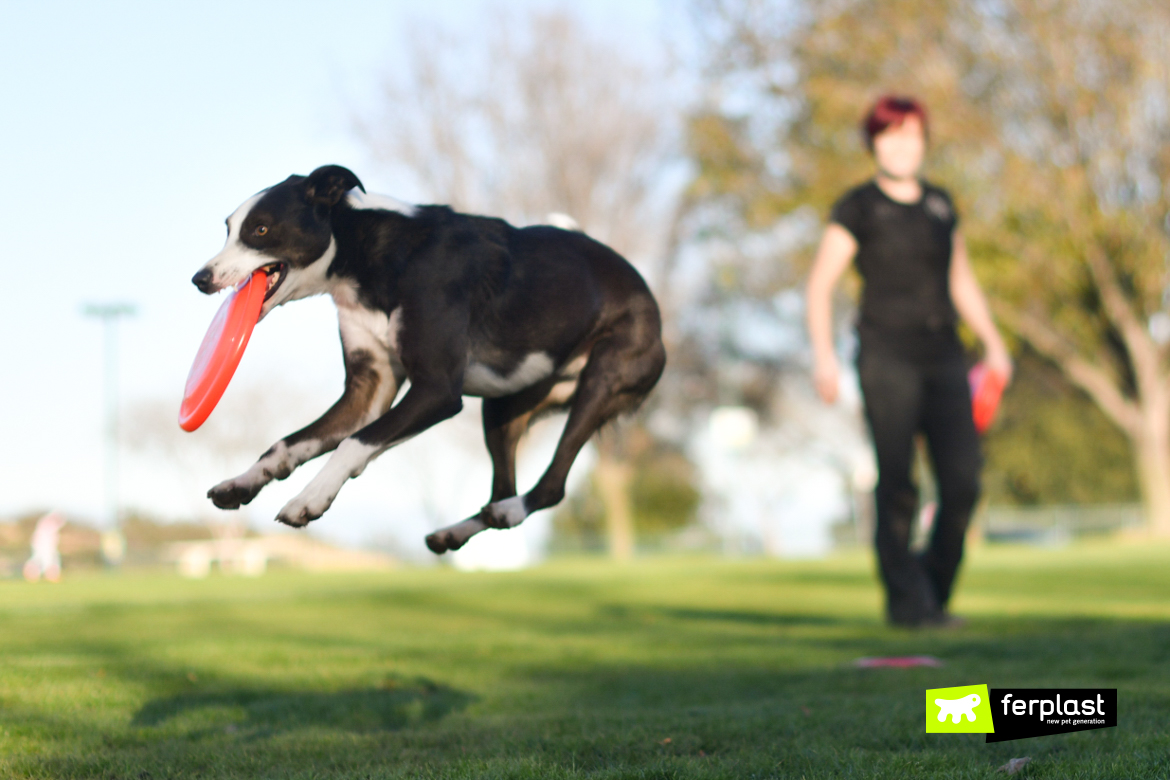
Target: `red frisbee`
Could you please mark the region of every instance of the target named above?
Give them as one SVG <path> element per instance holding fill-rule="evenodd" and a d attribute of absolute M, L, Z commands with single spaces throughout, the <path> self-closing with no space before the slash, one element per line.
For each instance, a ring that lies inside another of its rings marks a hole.
<path fill-rule="evenodd" d="M 267 289 L 266 272 L 258 270 L 239 287 L 231 292 L 216 314 L 199 348 L 186 382 L 185 391 L 179 414 L 179 426 L 190 433 L 202 425 L 220 400 L 236 370 L 254 327 L 259 318 Z"/>
<path fill-rule="evenodd" d="M 972 397 L 972 412 L 976 430 L 981 434 L 985 433 L 994 420 L 1003 391 L 1006 386 L 1006 379 L 998 373 L 989 369 L 984 363 L 980 362 L 971 369 L 968 376 Z"/>

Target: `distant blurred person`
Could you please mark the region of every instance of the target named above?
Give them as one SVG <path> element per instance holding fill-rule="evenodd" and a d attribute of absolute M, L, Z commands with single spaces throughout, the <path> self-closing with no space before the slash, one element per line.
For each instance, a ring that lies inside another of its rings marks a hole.
<path fill-rule="evenodd" d="M 38 520 L 31 538 L 32 555 L 23 568 L 23 576 L 30 582 L 38 581 L 42 577 L 52 582 L 58 582 L 61 577 L 61 560 L 58 547 L 60 530 L 65 525 L 65 521 L 58 513 L 52 512 L 43 516 Z"/>
<path fill-rule="evenodd" d="M 1010 381 L 1013 365 L 971 268 L 951 197 L 946 191 L 919 178 L 928 139 L 927 113 L 913 98 L 886 96 L 877 101 L 861 123 L 866 144 L 876 163 L 876 176 L 846 193 L 834 205 L 816 257 L 807 288 L 807 317 L 814 353 L 814 383 L 825 403 L 836 402 L 841 370 L 834 350 L 831 305 L 833 289 L 842 274 L 854 260 L 864 282 L 857 328 L 859 347 L 857 369 L 878 466 L 875 545 L 886 596 L 886 615 L 891 624 L 911 627 L 959 624 L 947 609 L 963 551 L 965 533 L 979 494 L 982 456 L 973 417 L 965 353 L 955 328 L 960 317 L 982 341 L 987 369 Z M 940 497 L 928 543 L 921 555 L 909 549 L 920 497 L 912 473 L 917 433 L 924 433 Z"/>

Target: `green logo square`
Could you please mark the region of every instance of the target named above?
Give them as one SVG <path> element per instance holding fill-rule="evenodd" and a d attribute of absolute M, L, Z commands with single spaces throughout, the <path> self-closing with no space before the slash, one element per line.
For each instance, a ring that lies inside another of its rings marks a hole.
<path fill-rule="evenodd" d="M 926 733 L 995 733 L 990 705 L 988 686 L 984 684 L 936 689 L 927 689 L 926 694 Z"/>

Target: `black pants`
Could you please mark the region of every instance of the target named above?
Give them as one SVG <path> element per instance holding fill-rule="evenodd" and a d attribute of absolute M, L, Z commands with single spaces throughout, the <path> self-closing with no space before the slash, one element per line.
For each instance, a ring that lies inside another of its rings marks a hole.
<path fill-rule="evenodd" d="M 957 348 L 936 361 L 911 361 L 886 352 L 863 348 L 858 360 L 859 377 L 878 464 L 875 544 L 887 599 L 887 617 L 892 623 L 914 625 L 940 618 L 947 606 L 962 555 L 965 533 L 980 490 L 979 481 L 982 462 L 979 439 L 973 423 L 970 394 L 963 355 Z M 919 555 L 911 551 L 910 542 L 920 497 L 912 475 L 916 433 L 924 433 L 938 488 L 939 502 L 928 547 Z"/>

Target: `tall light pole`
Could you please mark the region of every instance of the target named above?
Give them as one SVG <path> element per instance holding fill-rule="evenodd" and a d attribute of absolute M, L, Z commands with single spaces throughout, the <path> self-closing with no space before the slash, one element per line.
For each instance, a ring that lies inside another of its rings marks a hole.
<path fill-rule="evenodd" d="M 84 315 L 102 319 L 104 335 L 104 374 L 105 444 L 104 470 L 105 482 L 106 526 L 102 534 L 102 552 L 107 564 L 118 565 L 124 556 L 125 544 L 120 525 L 119 480 L 118 468 L 119 450 L 118 338 L 118 322 L 120 318 L 134 315 L 137 307 L 127 303 L 89 304 L 84 307 Z"/>

